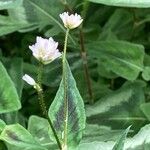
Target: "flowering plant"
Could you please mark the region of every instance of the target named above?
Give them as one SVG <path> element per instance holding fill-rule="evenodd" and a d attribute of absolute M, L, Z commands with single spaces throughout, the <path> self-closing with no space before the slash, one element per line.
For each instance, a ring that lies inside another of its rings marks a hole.
<path fill-rule="evenodd" d="M 1 0 L 0 3 L 0 100 L 0 150 L 139 150 L 149 150 L 150 144 L 150 126 L 149 122 L 150 118 L 149 103 L 150 96 L 149 91 L 150 72 L 149 51 L 149 12 L 150 2 L 143 0 L 139 2 L 136 0 L 124 1 L 126 0 L 87 0 L 83 1 L 51 0 Z M 135 7 L 146 8 L 144 9 L 138 9 Z M 123 7 L 131 7 L 127 10 Z M 106 5 L 114 5 L 112 7 Z"/>

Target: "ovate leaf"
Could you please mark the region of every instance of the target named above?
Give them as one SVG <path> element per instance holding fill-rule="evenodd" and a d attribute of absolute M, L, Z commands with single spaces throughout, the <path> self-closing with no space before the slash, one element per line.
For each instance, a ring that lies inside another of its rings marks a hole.
<path fill-rule="evenodd" d="M 87 0 L 95 3 L 96 3 L 108 5 L 115 6 L 130 7 L 146 8 L 150 7 L 150 1 L 148 0 Z"/>
<path fill-rule="evenodd" d="M 115 73 L 120 76 L 129 80 L 135 80 L 139 74 L 139 72 L 143 70 L 144 49 L 145 48 L 141 45 L 133 44 L 128 42 L 122 41 L 104 41 L 106 42 L 96 41 L 98 42 L 93 42 L 89 44 L 87 44 L 87 49 L 90 56 L 98 59 L 101 64 L 102 62 L 104 66 L 109 70 Z"/>
<path fill-rule="evenodd" d="M 67 143 L 69 148 L 72 148 L 77 146 L 80 141 L 82 137 L 82 133 L 84 128 L 85 128 L 85 114 L 83 101 L 76 86 L 76 83 L 74 79 L 68 64 L 66 62 L 66 74 L 67 78 L 66 81 L 68 85 L 67 97 L 68 105 L 68 112 L 67 125 L 68 123 L 67 134 L 68 139 Z M 62 80 L 59 88 L 55 98 L 53 102 L 50 107 L 49 112 L 49 117 L 50 117 L 57 132 L 60 140 L 62 140 L 62 136 L 64 129 L 64 122 L 66 118 L 64 116 L 64 87 L 63 80 Z"/>
<path fill-rule="evenodd" d="M 12 81 L 9 76 L 6 70 L 0 61 L 0 84 L 1 82 L 0 87 L 0 102 L 1 100 L 0 107 L 0 113 L 4 113 L 17 110 L 21 108 L 20 100 L 13 82 Z"/>

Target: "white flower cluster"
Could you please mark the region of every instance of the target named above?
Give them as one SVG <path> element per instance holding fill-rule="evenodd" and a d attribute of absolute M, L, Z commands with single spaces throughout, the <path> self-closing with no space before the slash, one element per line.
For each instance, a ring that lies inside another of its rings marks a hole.
<path fill-rule="evenodd" d="M 59 15 L 63 22 L 65 27 L 69 29 L 73 29 L 77 27 L 81 24 L 83 20 L 80 15 L 77 14 L 77 13 L 69 15 L 69 13 L 67 12 L 65 12 Z"/>
<path fill-rule="evenodd" d="M 28 47 L 31 49 L 33 56 L 44 64 L 47 64 L 51 62 L 57 58 L 61 56 L 61 54 L 57 48 L 58 46 L 58 42 L 55 42 L 51 36 L 49 39 L 45 39 L 41 37 L 37 37 L 36 39 L 36 43 L 33 45 Z"/>

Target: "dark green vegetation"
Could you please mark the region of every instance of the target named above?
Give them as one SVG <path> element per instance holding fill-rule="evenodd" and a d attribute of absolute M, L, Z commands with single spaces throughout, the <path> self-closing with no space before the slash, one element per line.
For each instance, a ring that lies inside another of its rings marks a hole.
<path fill-rule="evenodd" d="M 59 17 L 59 14 L 65 11 L 80 13 L 84 20 L 81 27 L 70 32 L 67 54 L 69 64 L 67 73 L 69 77 L 67 81 L 69 86 L 69 97 L 72 101 L 69 106 L 69 111 L 70 115 L 68 129 L 68 145 L 81 150 L 150 150 L 150 51 L 150 2 L 143 0 L 140 4 L 139 0 L 120 0 L 119 4 L 117 0 L 91 0 L 87 1 L 75 0 L 71 0 L 65 3 L 65 0 L 0 0 L 0 98 L 0 137 L 1 141 L 0 146 L 0 150 L 53 150 L 58 149 L 47 120 L 43 118 L 38 102 L 37 94 L 34 88 L 23 83 L 22 76 L 26 73 L 37 79 L 38 63 L 32 55 L 28 47 L 35 42 L 36 36 L 48 37 L 52 37 L 59 42 L 59 50 L 63 51 L 64 38 L 66 30 Z M 63 100 L 62 94 L 63 82 L 60 86 L 62 71 L 61 59 L 57 59 L 44 67 L 42 82 L 44 88 L 46 105 L 49 111 L 49 115 L 55 124 L 55 127 L 58 132 L 59 137 L 61 137 Z M 84 100 L 87 125 L 83 124 L 84 113 L 82 99 Z M 86 126 L 82 137 L 82 129 Z"/>

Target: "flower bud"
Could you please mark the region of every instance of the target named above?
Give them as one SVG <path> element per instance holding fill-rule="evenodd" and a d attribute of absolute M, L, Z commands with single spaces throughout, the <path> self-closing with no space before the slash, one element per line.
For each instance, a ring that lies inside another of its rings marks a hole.
<path fill-rule="evenodd" d="M 28 75 L 26 74 L 21 78 L 28 83 L 30 85 L 35 86 L 36 84 L 35 80 L 31 77 Z"/>

